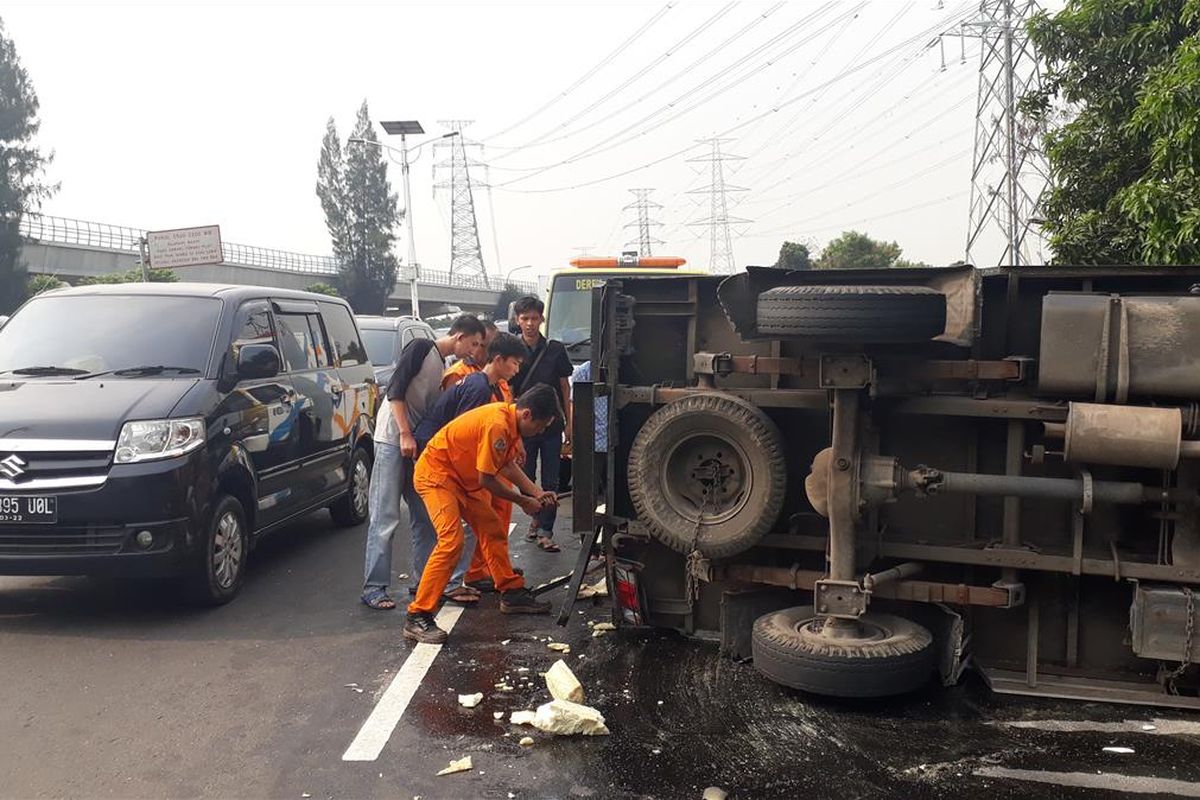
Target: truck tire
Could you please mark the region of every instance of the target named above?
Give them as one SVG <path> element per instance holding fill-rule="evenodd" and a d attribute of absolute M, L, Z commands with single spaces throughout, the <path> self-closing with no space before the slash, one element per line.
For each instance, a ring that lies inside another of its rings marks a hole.
<path fill-rule="evenodd" d="M 687 554 L 696 549 L 708 558 L 726 558 L 752 547 L 773 525 L 783 506 L 787 477 L 782 438 L 778 428 L 760 409 L 735 396 L 716 393 L 697 393 L 668 404 L 653 413 L 635 437 L 628 460 L 628 485 L 637 515 L 659 541 L 678 552 Z M 696 537 L 697 520 L 703 506 L 705 521 Z"/>
<path fill-rule="evenodd" d="M 946 323 L 946 300 L 943 294 L 924 286 L 841 286 L 812 285 L 779 287 L 760 293 L 757 305 L 757 332 L 762 335 L 795 336 L 847 341 L 898 342 L 915 342 L 926 341 L 943 333 Z"/>
<path fill-rule="evenodd" d="M 755 668 L 774 682 L 818 695 L 838 697 L 880 697 L 905 693 L 919 688 L 928 682 L 935 666 L 935 654 L 932 637 L 927 629 L 904 618 L 883 614 L 865 614 L 859 621 L 867 635 L 860 639 L 828 639 L 820 636 L 814 624 L 818 622 L 811 607 L 797 607 L 767 614 L 757 619 L 753 626 L 751 646 Z"/>

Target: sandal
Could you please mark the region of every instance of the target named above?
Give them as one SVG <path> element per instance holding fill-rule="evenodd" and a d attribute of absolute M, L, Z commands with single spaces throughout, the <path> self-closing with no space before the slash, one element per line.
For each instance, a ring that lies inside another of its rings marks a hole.
<path fill-rule="evenodd" d="M 376 610 L 391 610 L 396 608 L 396 602 L 387 594 L 386 590 L 379 588 L 366 593 L 361 598 L 362 602 L 369 607 Z"/>
<path fill-rule="evenodd" d="M 481 595 L 478 591 L 470 587 L 464 586 L 459 586 L 451 590 L 444 593 L 443 598 L 445 601 L 452 602 L 462 605 L 476 604 L 481 600 Z"/>
<path fill-rule="evenodd" d="M 561 552 L 559 546 L 554 543 L 552 539 L 544 536 L 537 536 L 537 545 L 540 550 L 550 553 L 556 553 Z"/>

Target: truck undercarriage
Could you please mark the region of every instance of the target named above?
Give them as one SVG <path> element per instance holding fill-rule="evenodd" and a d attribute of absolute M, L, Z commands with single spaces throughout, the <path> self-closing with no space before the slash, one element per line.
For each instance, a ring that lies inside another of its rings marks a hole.
<path fill-rule="evenodd" d="M 800 273 L 754 268 L 736 276 L 623 277 L 593 291 L 593 384 L 576 387 L 575 527 L 601 535 L 620 621 L 718 637 L 730 657 L 749 658 L 771 680 L 824 695 L 873 696 L 909 691 L 937 674 L 951 684 L 971 665 L 999 692 L 1200 708 L 1191 661 L 1197 657 L 1193 589 L 1200 576 L 1200 269 L 955 268 Z M 595 398 L 607 397 L 608 453 L 592 454 Z"/>

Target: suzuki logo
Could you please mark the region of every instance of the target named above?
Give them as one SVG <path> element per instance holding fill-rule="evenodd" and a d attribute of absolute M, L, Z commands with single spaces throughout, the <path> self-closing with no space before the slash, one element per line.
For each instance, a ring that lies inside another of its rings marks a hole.
<path fill-rule="evenodd" d="M 0 461 L 0 474 L 9 479 L 17 478 L 25 473 L 26 462 L 17 455 L 13 454 Z"/>

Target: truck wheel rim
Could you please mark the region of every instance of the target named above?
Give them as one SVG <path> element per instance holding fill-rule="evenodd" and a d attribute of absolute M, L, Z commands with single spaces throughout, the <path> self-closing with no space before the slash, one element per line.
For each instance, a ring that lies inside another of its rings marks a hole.
<path fill-rule="evenodd" d="M 670 448 L 663 461 L 662 476 L 665 497 L 676 513 L 689 522 L 696 522 L 703 507 L 705 524 L 718 524 L 735 516 L 747 503 L 753 484 L 753 475 L 749 467 L 749 459 L 741 448 L 724 437 L 711 431 L 697 431 L 686 435 Z"/>
<path fill-rule="evenodd" d="M 356 515 L 360 517 L 366 516 L 368 509 L 369 479 L 369 472 L 364 461 L 360 459 L 355 462 L 352 477 L 352 503 Z"/>
<path fill-rule="evenodd" d="M 229 589 L 236 580 L 241 567 L 243 552 L 243 540 L 240 521 L 231 510 L 222 515 L 218 523 L 214 544 L 213 557 L 213 572 L 217 583 L 223 589 Z"/>

